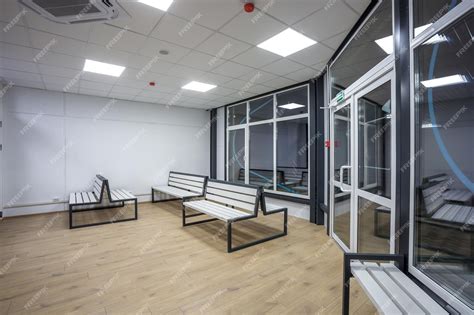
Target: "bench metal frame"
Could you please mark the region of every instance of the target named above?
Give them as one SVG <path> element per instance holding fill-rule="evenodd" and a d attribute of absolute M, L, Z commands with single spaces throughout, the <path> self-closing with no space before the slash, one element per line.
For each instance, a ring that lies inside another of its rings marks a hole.
<path fill-rule="evenodd" d="M 263 193 L 263 188 L 254 186 L 236 183 L 232 183 L 225 181 L 209 179 L 208 182 L 222 183 L 223 184 L 244 187 L 256 188 L 257 192 L 254 210 L 252 214 L 234 219 L 226 222 L 227 236 L 227 252 L 230 253 L 275 239 L 287 235 L 288 212 L 287 208 L 282 208 L 270 211 L 266 211 L 265 199 Z M 283 231 L 279 233 L 242 244 L 235 246 L 232 245 L 232 227 L 234 223 L 241 221 L 252 219 L 258 217 L 259 207 L 261 204 L 261 209 L 264 215 L 270 215 L 278 213 L 283 213 L 284 215 Z M 207 219 L 188 223 L 185 219 L 203 215 L 207 215 L 204 213 L 198 213 L 186 215 L 186 208 L 183 203 L 182 210 L 182 226 L 184 227 L 204 223 L 215 221 L 221 219 L 215 218 Z M 203 199 L 195 197 L 196 198 L 188 198 L 182 201 L 189 201 L 193 199 Z M 207 190 L 207 184 L 206 186 L 206 192 Z"/>
<path fill-rule="evenodd" d="M 97 178 L 102 181 L 102 185 L 101 189 L 100 196 L 96 196 L 99 201 L 91 203 L 69 204 L 69 228 L 72 229 L 86 227 L 129 221 L 136 220 L 138 219 L 138 205 L 137 198 L 130 199 L 126 199 L 114 202 L 112 200 L 109 184 L 107 179 L 100 175 L 96 175 Z M 125 219 L 113 220 L 77 225 L 73 225 L 73 213 L 80 212 L 93 211 L 107 209 L 111 209 L 125 207 L 125 203 L 125 202 L 134 201 L 135 212 L 134 217 Z M 75 207 L 86 206 L 100 205 L 103 200 L 103 193 L 107 193 L 110 205 L 101 207 L 96 207 L 88 209 L 74 209 Z"/>
<path fill-rule="evenodd" d="M 203 189 L 201 195 L 195 196 L 193 197 L 203 197 L 205 192 L 205 188 L 207 183 L 208 177 L 203 175 L 199 175 L 188 173 L 174 171 L 170 171 L 169 173 L 167 185 L 178 189 L 185 190 L 185 189 L 181 187 L 177 187 L 169 183 L 170 181 L 170 175 L 173 174 L 177 174 L 190 176 L 201 177 L 204 179 L 203 185 Z M 155 199 L 155 192 L 161 192 L 161 191 L 152 187 L 151 189 L 152 203 L 165 202 L 179 200 L 186 201 L 184 200 L 191 197 L 186 197 L 180 198 L 180 197 L 165 199 Z M 167 194 L 169 194 L 165 192 L 161 193 Z"/>

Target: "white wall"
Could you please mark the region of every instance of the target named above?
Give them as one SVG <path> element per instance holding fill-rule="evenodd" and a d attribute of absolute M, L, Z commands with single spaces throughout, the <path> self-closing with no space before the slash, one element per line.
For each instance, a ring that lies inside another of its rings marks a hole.
<path fill-rule="evenodd" d="M 4 129 L 4 194 L 5 216 L 62 210 L 70 192 L 88 190 L 94 175 L 100 173 L 108 178 L 112 188 L 124 188 L 139 196 L 141 201 L 150 200 L 150 186 L 166 183 L 169 170 L 174 170 L 209 175 L 209 113 L 203 110 L 181 108 L 176 106 L 168 108 L 162 105 L 118 100 L 96 97 L 15 87 L 8 92 L 4 99 L 5 114 Z"/>

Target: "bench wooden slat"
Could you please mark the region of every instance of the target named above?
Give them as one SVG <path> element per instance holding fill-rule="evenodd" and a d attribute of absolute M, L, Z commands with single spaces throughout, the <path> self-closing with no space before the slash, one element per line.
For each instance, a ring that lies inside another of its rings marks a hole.
<path fill-rule="evenodd" d="M 208 187 L 211 188 L 215 188 L 219 189 L 228 190 L 235 192 L 240 192 L 238 193 L 246 194 L 252 196 L 256 196 L 257 192 L 257 188 L 239 186 L 235 185 L 231 185 L 217 182 L 209 181 L 208 183 Z"/>
<path fill-rule="evenodd" d="M 184 205 L 185 206 L 208 215 L 219 219 L 226 222 L 233 219 L 244 217 L 249 215 L 248 213 L 235 209 L 204 200 L 198 200 L 196 201 L 185 202 Z"/>
<path fill-rule="evenodd" d="M 85 203 L 89 203 L 91 202 L 88 196 L 87 192 L 81 192 L 81 196 L 84 202 Z"/>
<path fill-rule="evenodd" d="M 378 283 L 392 299 L 405 313 L 412 314 L 426 314 L 417 304 L 410 295 L 401 288 L 385 271 L 385 270 L 376 263 L 363 263 L 366 265 L 369 272 L 375 279 Z"/>
<path fill-rule="evenodd" d="M 203 187 L 203 182 L 198 182 L 184 179 L 178 178 L 171 178 L 170 176 L 169 183 L 174 182 L 179 183 L 190 186 L 191 187 L 196 188 L 202 191 Z"/>
<path fill-rule="evenodd" d="M 170 186 L 153 186 L 152 189 L 163 193 L 181 198 L 186 197 L 190 197 L 199 196 L 200 194 L 201 193 L 192 192 L 182 189 Z"/>
<path fill-rule="evenodd" d="M 69 204 L 75 204 L 76 202 L 75 193 L 70 193 L 69 202 Z"/>
<path fill-rule="evenodd" d="M 119 189 L 122 193 L 123 194 L 127 197 L 125 198 L 132 199 L 136 197 L 129 192 L 123 189 Z"/>
<path fill-rule="evenodd" d="M 185 190 L 189 190 L 194 192 L 198 192 L 200 193 L 203 191 L 192 186 L 187 185 L 175 182 L 170 182 L 170 186 L 180 188 Z"/>
<path fill-rule="evenodd" d="M 92 201 L 90 202 L 97 202 L 98 200 L 95 196 L 93 192 L 87 192 L 88 195 L 90 200 Z"/>
<path fill-rule="evenodd" d="M 197 182 L 204 183 L 205 179 L 205 177 L 203 176 L 197 176 L 181 174 L 173 172 L 170 172 L 169 178 L 170 177 L 184 179 Z"/>
<path fill-rule="evenodd" d="M 206 199 L 216 201 L 225 204 L 232 205 L 232 206 L 240 208 L 251 211 L 254 211 L 255 205 L 256 204 L 252 204 L 232 199 L 212 194 L 206 193 Z"/>
<path fill-rule="evenodd" d="M 430 314 L 449 314 L 427 294 L 410 279 L 399 269 L 394 265 L 390 263 L 381 263 L 381 267 L 385 269 L 386 273 L 401 287 L 407 292 L 409 292 L 411 296 L 415 297 L 418 305 Z"/>
<path fill-rule="evenodd" d="M 206 192 L 215 195 L 226 197 L 233 199 L 242 201 L 248 203 L 255 204 L 256 195 L 252 196 L 244 194 L 232 192 L 230 191 L 208 187 Z"/>
<path fill-rule="evenodd" d="M 351 270 L 353 275 L 357 280 L 361 286 L 366 292 L 368 296 L 379 312 L 383 314 L 404 314 L 385 292 L 382 288 L 374 279 L 369 273 L 366 266 L 359 262 L 351 262 Z"/>

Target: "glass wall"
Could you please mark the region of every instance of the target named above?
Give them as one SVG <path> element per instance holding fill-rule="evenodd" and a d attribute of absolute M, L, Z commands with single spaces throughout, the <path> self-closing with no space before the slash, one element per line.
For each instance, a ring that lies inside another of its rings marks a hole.
<path fill-rule="evenodd" d="M 413 267 L 448 292 L 452 301 L 458 300 L 472 311 L 474 307 L 474 247 L 473 240 L 474 206 L 473 202 L 474 156 L 474 47 L 472 47 L 474 38 L 474 10 L 460 17 L 454 24 L 447 25 L 413 50 L 415 72 L 414 77 L 415 133 L 415 145 L 413 155 L 415 167 L 415 190 L 413 256 Z M 428 4 L 423 7 L 415 6 L 415 21 L 432 13 L 419 12 L 428 8 Z M 442 5 L 442 1 L 428 1 L 437 4 L 436 8 Z M 426 23 L 424 17 L 419 24 Z M 447 1 L 451 4 L 457 1 Z"/>
<path fill-rule="evenodd" d="M 463 1 L 459 0 L 413 0 L 413 36 L 416 37 L 451 10 Z"/>
<path fill-rule="evenodd" d="M 393 52 L 392 9 L 392 5 L 391 0 L 383 0 L 373 13 L 355 35 L 336 60 L 330 67 L 330 76 L 331 92 L 330 99 L 332 99 L 342 90 L 344 90 Z"/>
<path fill-rule="evenodd" d="M 309 129 L 308 115 L 309 111 L 309 85 L 298 87 L 272 94 L 237 105 L 228 107 L 228 137 L 228 165 L 229 181 L 239 181 L 261 186 L 268 191 L 299 196 L 309 196 L 309 141 L 308 137 Z M 236 163 L 232 161 L 236 152 L 240 149 L 244 151 L 246 146 L 248 150 L 248 171 L 244 163 L 245 159 L 241 156 L 235 160 L 242 163 Z M 245 143 L 245 136 L 246 128 L 248 133 L 248 143 Z M 246 109 L 248 105 L 248 118 Z"/>

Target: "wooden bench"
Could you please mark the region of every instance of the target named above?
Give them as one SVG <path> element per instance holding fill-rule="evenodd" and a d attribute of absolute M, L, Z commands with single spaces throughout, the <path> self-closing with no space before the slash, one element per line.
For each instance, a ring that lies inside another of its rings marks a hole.
<path fill-rule="evenodd" d="M 262 192 L 262 188 L 257 186 L 232 183 L 210 179 L 207 183 L 204 197 L 184 202 L 182 210 L 182 222 L 183 226 L 187 226 L 219 220 L 226 222 L 227 232 L 227 251 L 232 252 L 287 235 L 287 208 L 271 205 L 266 205 Z M 284 217 L 283 232 L 279 233 L 243 244 L 234 247 L 232 244 L 232 227 L 234 223 L 258 217 L 259 208 L 265 216 L 277 213 L 283 213 Z M 207 215 L 213 218 L 199 221 L 187 222 L 186 219 L 200 215 Z M 195 214 L 186 215 L 186 208 L 199 212 Z"/>
<path fill-rule="evenodd" d="M 386 254 L 361 254 L 345 253 L 344 258 L 343 291 L 343 309 L 342 313 L 345 315 L 349 314 L 350 278 L 353 277 L 357 280 L 371 301 L 377 309 L 379 314 L 388 314 L 392 315 L 397 314 L 450 314 L 434 300 L 403 272 L 406 271 L 406 263 L 403 255 Z M 372 261 L 386 261 L 386 263 L 377 263 Z M 398 267 L 394 264 L 397 263 Z"/>
<path fill-rule="evenodd" d="M 123 189 L 110 190 L 108 180 L 99 174 L 94 178 L 93 189 L 91 192 L 79 192 L 71 193 L 69 199 L 69 225 L 70 229 L 112 223 L 134 220 L 138 220 L 138 211 L 137 198 L 129 192 Z M 111 220 L 100 222 L 86 224 L 76 225 L 73 224 L 73 214 L 77 212 L 91 211 L 121 207 L 125 207 L 125 202 L 134 202 L 135 210 L 134 218 Z M 102 207 L 93 207 L 96 205 L 102 205 Z"/>
<path fill-rule="evenodd" d="M 207 176 L 203 176 L 199 175 L 170 171 L 168 179 L 168 184 L 161 186 L 155 186 L 151 188 L 152 199 L 152 203 L 174 200 L 180 199 L 184 201 L 188 198 L 195 197 L 203 196 L 207 180 Z M 157 200 L 155 198 L 155 193 L 163 194 L 174 197 L 165 199 L 161 198 Z"/>

